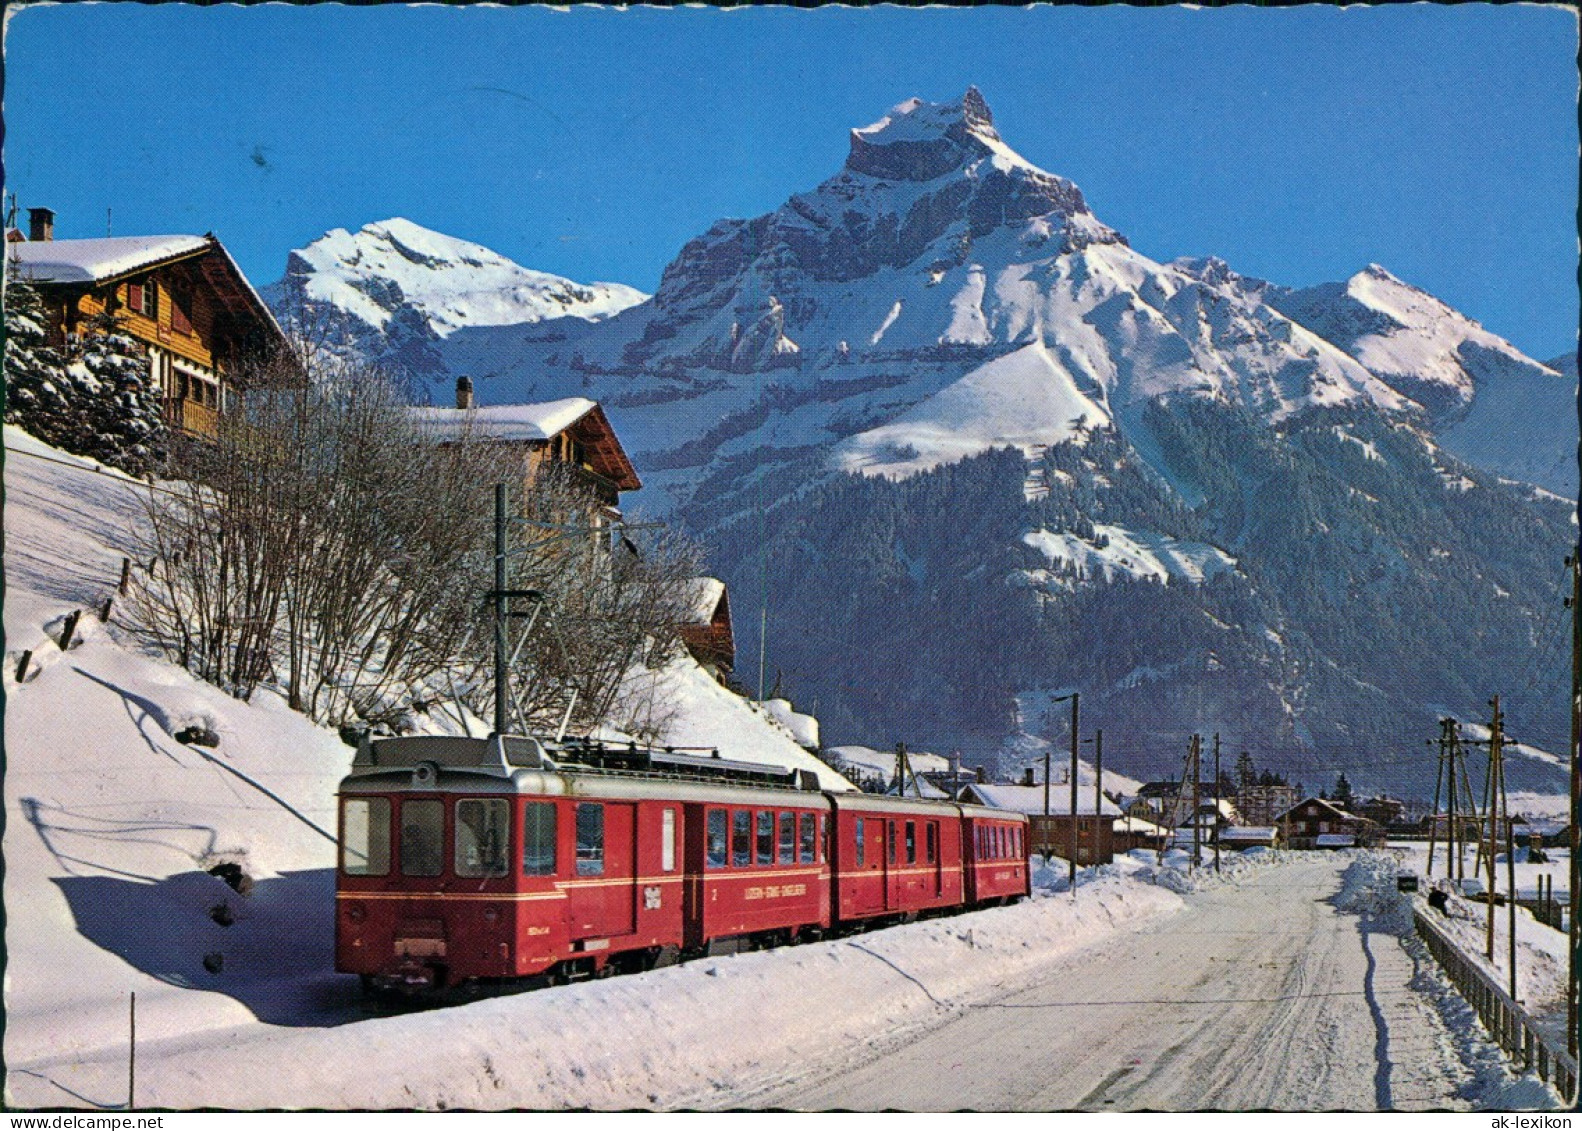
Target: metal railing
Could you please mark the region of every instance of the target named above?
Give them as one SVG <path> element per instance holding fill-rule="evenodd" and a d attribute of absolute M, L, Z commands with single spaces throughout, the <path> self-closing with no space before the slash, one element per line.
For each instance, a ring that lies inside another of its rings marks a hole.
<path fill-rule="evenodd" d="M 1533 1069 L 1569 1103 L 1575 1103 L 1578 1077 L 1577 1061 L 1552 1037 L 1541 1032 L 1527 1012 L 1498 986 L 1491 975 L 1461 952 L 1455 943 L 1436 926 L 1420 907 L 1414 907 L 1413 912 L 1417 932 L 1463 998 L 1472 1006 L 1489 1035 L 1509 1057 L 1527 1070 Z"/>

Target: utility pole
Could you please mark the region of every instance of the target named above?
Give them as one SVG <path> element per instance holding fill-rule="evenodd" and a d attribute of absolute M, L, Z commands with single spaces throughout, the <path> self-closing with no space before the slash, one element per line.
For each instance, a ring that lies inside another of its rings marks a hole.
<path fill-rule="evenodd" d="M 1436 774 L 1435 791 L 1429 826 L 1430 830 L 1426 877 L 1431 879 L 1433 867 L 1439 808 L 1441 797 L 1441 780 L 1443 776 L 1447 744 L 1442 725 L 1442 732 L 1438 741 L 1439 749 L 1439 756 Z"/>
<path fill-rule="evenodd" d="M 1221 870 L 1220 855 L 1220 831 L 1219 827 L 1221 794 L 1220 785 L 1220 759 L 1221 747 L 1220 736 L 1217 731 L 1214 735 L 1214 749 L 1215 805 L 1214 868 L 1217 874 Z"/>
<path fill-rule="evenodd" d="M 494 609 L 494 675 L 495 689 L 494 734 L 501 737 L 506 731 L 508 712 L 507 657 L 507 613 L 508 599 L 506 585 L 506 484 L 496 483 L 494 489 L 495 529 Z"/>
<path fill-rule="evenodd" d="M 1496 806 L 1490 802 L 1488 806 L 1488 827 L 1487 850 L 1489 862 L 1488 872 L 1489 882 L 1487 893 L 1488 903 L 1486 957 L 1492 961 L 1494 954 L 1494 943 L 1495 871 L 1493 859 L 1495 853 L 1496 829 Z M 1490 749 L 1490 781 L 1492 782 L 1502 755 L 1502 718 L 1497 694 L 1491 702 L 1493 714 L 1489 743 Z"/>
<path fill-rule="evenodd" d="M 1102 815 L 1103 796 L 1102 783 L 1103 745 L 1102 746 L 1103 733 L 1102 728 L 1097 728 L 1095 735 L 1095 814 L 1097 819 L 1095 824 L 1094 863 L 1098 864 L 1099 840 L 1103 826 Z"/>
<path fill-rule="evenodd" d="M 1447 750 L 1449 771 L 1447 809 L 1447 850 L 1449 857 L 1446 876 L 1455 882 L 1462 878 L 1464 850 L 1461 841 L 1457 807 L 1456 761 L 1458 752 L 1457 736 L 1457 724 L 1453 718 L 1445 718 L 1442 722 Z"/>
<path fill-rule="evenodd" d="M 1497 785 L 1501 811 L 1505 824 L 1505 843 L 1507 859 L 1510 998 L 1518 1002 L 1517 967 L 1517 893 L 1514 866 L 1514 841 L 1509 809 L 1503 758 L 1504 733 L 1500 728 L 1491 737 L 1491 757 L 1497 764 Z M 1494 702 L 1496 725 L 1501 722 L 1496 695 Z M 1491 860 L 1491 882 L 1494 871 Z M 1491 796 L 1490 806 L 1492 812 L 1493 800 Z"/>
<path fill-rule="evenodd" d="M 1076 878 L 1079 820 L 1077 811 L 1078 805 L 1078 786 L 1077 782 L 1079 731 L 1079 713 L 1080 693 L 1074 691 L 1071 695 L 1072 708 L 1070 741 L 1071 759 L 1070 786 L 1071 838 L 1070 883 L 1073 900 L 1076 893 Z"/>
<path fill-rule="evenodd" d="M 1201 739 L 1199 735 L 1193 734 L 1191 742 L 1192 810 L 1193 849 L 1191 861 L 1193 869 L 1200 865 L 1201 859 L 1200 845 L 1201 835 L 1199 812 L 1201 803 L 1200 792 L 1200 771 Z"/>

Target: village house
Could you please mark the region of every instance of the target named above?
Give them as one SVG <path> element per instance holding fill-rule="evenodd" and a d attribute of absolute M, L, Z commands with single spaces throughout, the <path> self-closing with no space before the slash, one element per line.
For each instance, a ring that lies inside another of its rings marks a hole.
<path fill-rule="evenodd" d="M 163 392 L 165 421 L 176 432 L 207 437 L 215 435 L 220 417 L 234 406 L 252 368 L 286 355 L 286 337 L 263 301 L 214 235 L 137 236 L 55 240 L 53 211 L 33 207 L 27 239 L 14 229 L 7 233 L 6 250 L 8 276 L 35 287 L 46 309 L 50 343 L 72 351 L 106 319 L 147 348 L 151 378 Z"/>
<path fill-rule="evenodd" d="M 681 625 L 680 634 L 683 643 L 698 662 L 722 681 L 729 677 L 734 665 L 734 641 L 727 586 L 716 578 L 695 578 L 689 583 L 692 601 L 687 620 Z"/>
<path fill-rule="evenodd" d="M 1105 797 L 1096 807 L 1093 786 L 1080 788 L 1073 817 L 1069 784 L 1049 787 L 1025 781 L 1019 785 L 968 784 L 962 798 L 964 802 L 1023 813 L 1029 816 L 1028 845 L 1032 854 L 1072 859 L 1073 827 L 1075 823 L 1075 862 L 1080 865 L 1105 864 L 1113 860 L 1115 851 L 1114 832 L 1116 819 L 1123 816 L 1121 810 Z"/>
<path fill-rule="evenodd" d="M 1241 819 L 1253 826 L 1268 826 L 1275 823 L 1279 815 L 1296 805 L 1300 798 L 1294 786 L 1276 784 L 1262 785 L 1250 784 L 1237 789 L 1236 806 Z"/>
<path fill-rule="evenodd" d="M 1374 822 L 1346 811 L 1329 801 L 1318 798 L 1308 798 L 1278 816 L 1276 824 L 1282 831 L 1286 846 L 1295 849 L 1355 847 L 1383 843 L 1383 830 Z"/>
<path fill-rule="evenodd" d="M 600 405 L 591 399 L 576 397 L 541 403 L 476 407 L 471 379 L 464 376 L 457 380 L 455 408 L 421 407 L 410 409 L 413 420 L 441 443 L 467 438 L 499 445 L 517 460 L 524 492 L 541 472 L 552 466 L 569 469 L 580 484 L 587 488 L 589 503 L 586 521 L 597 545 L 608 549 L 609 535 L 621 521 L 620 493 L 639 489 L 642 483 Z"/>

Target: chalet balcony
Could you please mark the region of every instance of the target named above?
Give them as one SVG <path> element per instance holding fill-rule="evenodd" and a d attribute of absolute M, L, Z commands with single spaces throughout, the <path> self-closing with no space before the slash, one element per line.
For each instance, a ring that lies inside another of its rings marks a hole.
<path fill-rule="evenodd" d="M 217 409 L 189 399 L 166 398 L 164 402 L 164 418 L 171 431 L 213 439 L 218 433 L 219 423 L 219 413 Z"/>

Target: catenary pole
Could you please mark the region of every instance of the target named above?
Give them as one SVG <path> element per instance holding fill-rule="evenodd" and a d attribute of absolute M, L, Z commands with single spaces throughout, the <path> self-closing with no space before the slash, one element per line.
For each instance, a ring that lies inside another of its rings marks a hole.
<path fill-rule="evenodd" d="M 1579 1050 L 1579 984 L 1579 970 L 1582 966 L 1582 929 L 1578 922 L 1578 897 L 1582 884 L 1582 815 L 1582 757 L 1578 754 L 1582 745 L 1582 623 L 1579 619 L 1579 606 L 1582 602 L 1582 544 L 1569 560 L 1572 576 L 1571 610 L 1572 614 L 1572 664 L 1570 758 L 1571 780 L 1569 846 L 1569 947 L 1567 1008 L 1569 1053 L 1576 1058 Z"/>
<path fill-rule="evenodd" d="M 494 680 L 495 684 L 494 731 L 497 736 L 505 733 L 508 714 L 508 693 L 506 663 L 507 648 L 506 543 L 506 484 L 497 482 L 494 487 L 495 536 L 494 589 Z"/>
<path fill-rule="evenodd" d="M 1071 858 L 1069 868 L 1071 892 L 1075 899 L 1079 817 L 1077 812 L 1078 806 L 1078 787 L 1077 783 L 1080 693 L 1074 691 L 1071 696 L 1072 704 L 1070 745 L 1071 755 L 1070 789 L 1071 837 Z"/>
<path fill-rule="evenodd" d="M 1487 926 L 1486 957 L 1492 961 L 1494 956 L 1495 869 L 1493 861 L 1496 833 L 1496 806 L 1490 802 L 1488 806 L 1488 823 L 1487 850 L 1489 862 L 1488 872 L 1489 882 L 1487 890 Z M 1490 739 L 1490 779 L 1492 782 L 1495 766 L 1500 761 L 1502 739 L 1501 734 L 1502 721 L 1498 695 L 1490 701 L 1493 712 Z"/>
<path fill-rule="evenodd" d="M 1214 867 L 1217 874 L 1221 869 L 1220 844 L 1220 830 L 1219 826 L 1221 793 L 1220 786 L 1220 770 L 1221 740 L 1220 735 L 1217 731 L 1214 735 L 1214 765 L 1215 787 L 1214 796 L 1215 802 Z"/>
<path fill-rule="evenodd" d="M 1432 878 L 1438 815 L 1441 796 L 1441 780 L 1443 776 L 1446 748 L 1443 727 L 1438 741 L 1439 755 L 1436 771 L 1435 794 L 1429 824 L 1430 829 L 1426 876 Z"/>

